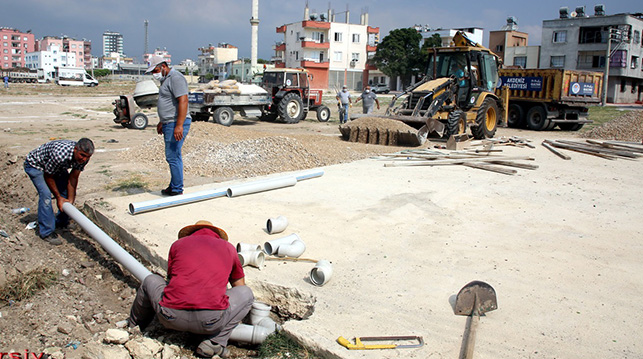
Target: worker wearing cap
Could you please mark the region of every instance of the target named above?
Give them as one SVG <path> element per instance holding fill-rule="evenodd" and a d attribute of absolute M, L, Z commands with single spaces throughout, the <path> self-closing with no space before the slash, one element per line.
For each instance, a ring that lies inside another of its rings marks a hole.
<path fill-rule="evenodd" d="M 157 134 L 163 134 L 165 143 L 165 154 L 170 170 L 171 178 L 169 186 L 160 192 L 164 195 L 171 196 L 183 194 L 183 165 L 181 149 L 190 127 L 191 119 L 188 113 L 188 86 L 185 77 L 175 69 L 170 68 L 163 57 L 156 55 L 151 58 L 147 73 L 151 73 L 161 84 L 159 91 L 158 106 L 157 110 L 160 121 L 157 127 Z"/>
<path fill-rule="evenodd" d="M 363 114 L 368 114 L 372 113 L 374 105 L 375 104 L 377 105 L 377 109 L 380 109 L 379 99 L 378 101 L 377 96 L 373 91 L 372 93 L 369 85 L 367 85 L 361 95 L 357 99 L 355 103 L 357 104 L 361 99 L 362 101 Z"/>
<path fill-rule="evenodd" d="M 164 327 L 171 329 L 204 335 L 204 339 L 196 349 L 196 355 L 203 357 L 211 357 L 215 355 L 225 358 L 228 354 L 227 343 L 232 331 L 248 313 L 254 300 L 253 292 L 245 285 L 244 273 L 235 248 L 228 240 L 226 232 L 207 221 L 198 221 L 195 225 L 186 226 L 178 232 L 178 240 L 173 243 L 169 251 L 167 276 L 170 282 L 165 281 L 160 275 L 152 274 L 145 278 L 138 291 L 132 307 L 128 323 L 130 327 L 138 325 L 142 331 L 156 316 Z M 228 282 L 232 288 L 227 289 Z"/>
<path fill-rule="evenodd" d="M 347 86 L 344 85 L 341 92 L 337 94 L 336 98 L 341 109 L 339 114 L 339 118 L 340 124 L 347 123 L 349 116 L 349 107 L 352 106 L 352 101 L 350 93 L 348 91 Z"/>

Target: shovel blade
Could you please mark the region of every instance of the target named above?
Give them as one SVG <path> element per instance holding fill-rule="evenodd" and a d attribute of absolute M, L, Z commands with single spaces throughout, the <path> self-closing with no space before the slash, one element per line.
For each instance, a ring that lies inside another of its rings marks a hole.
<path fill-rule="evenodd" d="M 438 120 L 430 118 L 429 118 L 427 119 L 426 120 L 426 125 L 427 133 L 431 133 L 435 132 L 441 137 L 443 137 L 445 130 L 445 125 L 441 122 Z"/>
<path fill-rule="evenodd" d="M 487 312 L 497 309 L 497 300 L 495 290 L 487 283 L 480 281 L 472 281 L 463 287 L 456 296 L 455 313 L 457 315 L 463 315 L 467 316 L 472 315 L 482 315 Z"/>

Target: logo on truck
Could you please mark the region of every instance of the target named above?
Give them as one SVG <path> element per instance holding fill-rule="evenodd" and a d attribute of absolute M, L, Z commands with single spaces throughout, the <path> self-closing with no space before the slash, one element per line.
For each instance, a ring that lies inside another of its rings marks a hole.
<path fill-rule="evenodd" d="M 542 90 L 543 82 L 543 77 L 519 77 L 501 76 L 497 86 L 499 88 L 505 86 L 512 90 L 540 91 Z"/>
<path fill-rule="evenodd" d="M 593 83 L 572 82 L 570 88 L 570 95 L 583 95 L 592 96 L 594 92 L 594 83 Z"/>

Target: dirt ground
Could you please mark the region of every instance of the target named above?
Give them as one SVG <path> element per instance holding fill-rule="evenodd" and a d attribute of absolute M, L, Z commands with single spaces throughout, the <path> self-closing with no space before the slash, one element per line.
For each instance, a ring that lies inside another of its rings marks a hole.
<path fill-rule="evenodd" d="M 167 186 L 169 175 L 164 158 L 161 138 L 155 131 L 156 118 L 153 111 L 149 112 L 151 126 L 144 130 L 127 129 L 113 122 L 112 103 L 119 95 L 131 93 L 134 84 L 103 84 L 96 88 L 61 88 L 54 85 L 12 85 L 10 90 L 0 93 L 0 180 L 4 184 L 0 189 L 0 227 L 9 237 L 0 237 L 0 285 L 32 270 L 47 268 L 58 274 L 58 282 L 30 299 L 0 305 L 0 352 L 41 352 L 48 348 L 56 349 L 68 358 L 79 357 L 75 348 L 99 337 L 117 322 L 126 319 L 138 282 L 126 273 L 90 238 L 75 225 L 62 232 L 63 246 L 53 246 L 39 239 L 34 230 L 26 229 L 26 224 L 36 220 L 37 194 L 22 167 L 26 154 L 39 145 L 53 139 L 78 139 L 85 136 L 93 139 L 97 150 L 80 179 L 76 206 L 82 208 L 83 202 L 144 191 L 158 191 Z M 295 125 L 237 119 L 230 128 L 204 122 L 194 122 L 184 146 L 185 186 L 190 186 L 348 162 L 379 154 L 395 152 L 404 148 L 346 142 L 340 138 L 335 102 L 332 97 L 327 101 L 333 115 L 328 123 L 318 123 L 311 112 L 307 120 Z M 496 135 L 547 138 L 578 138 L 579 133 L 555 131 L 546 134 L 503 128 Z M 158 330 L 166 341 L 181 348 L 180 356 L 189 358 L 196 343 L 191 338 Z M 235 357 L 252 357 L 255 352 L 244 349 L 233 351 Z M 13 215 L 10 209 L 24 206 L 32 208 L 29 213 Z"/>

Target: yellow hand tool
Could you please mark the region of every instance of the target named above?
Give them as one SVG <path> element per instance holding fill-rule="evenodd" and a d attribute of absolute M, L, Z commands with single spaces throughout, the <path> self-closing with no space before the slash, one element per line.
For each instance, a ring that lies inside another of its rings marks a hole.
<path fill-rule="evenodd" d="M 354 337 L 355 344 L 353 344 L 341 335 L 337 340 L 338 343 L 350 350 L 362 350 L 385 349 L 417 348 L 423 346 L 424 344 L 423 338 L 419 336 L 391 336 L 369 337 Z M 362 342 L 369 341 L 414 341 L 417 340 L 418 342 L 414 344 L 365 344 Z"/>

